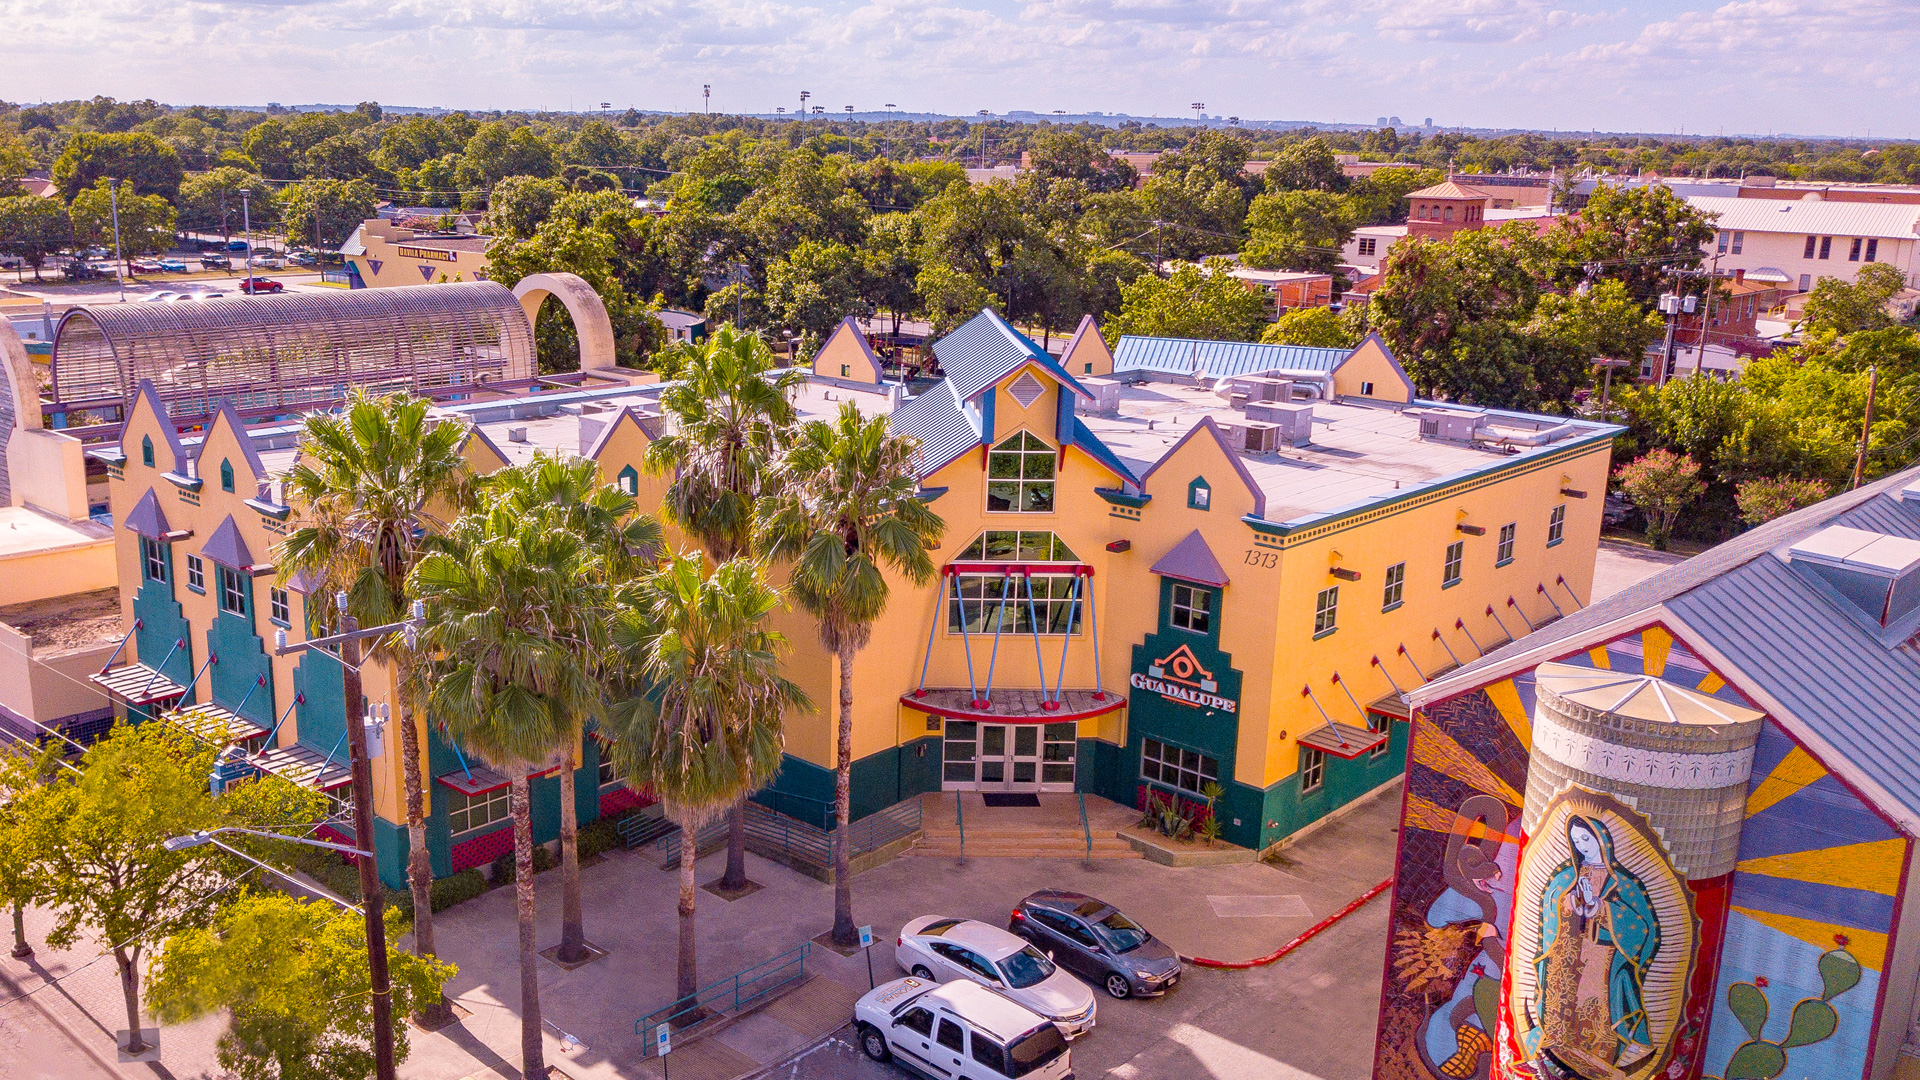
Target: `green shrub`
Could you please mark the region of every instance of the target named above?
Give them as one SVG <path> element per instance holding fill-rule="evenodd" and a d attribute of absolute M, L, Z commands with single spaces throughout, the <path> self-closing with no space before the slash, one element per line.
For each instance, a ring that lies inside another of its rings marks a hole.
<path fill-rule="evenodd" d="M 432 911 L 439 912 L 483 894 L 487 889 L 487 882 L 477 868 L 470 868 L 432 882 L 430 894 Z"/>
<path fill-rule="evenodd" d="M 579 857 L 583 860 L 620 846 L 618 823 L 621 817 L 612 816 L 599 819 L 579 829 L 577 839 Z"/>
<path fill-rule="evenodd" d="M 510 850 L 493 860 L 491 867 L 491 876 L 493 884 L 497 886 L 512 883 L 516 878 L 515 853 Z M 533 854 L 533 865 L 534 873 L 538 874 L 558 865 L 558 859 L 544 846 L 535 846 Z"/>

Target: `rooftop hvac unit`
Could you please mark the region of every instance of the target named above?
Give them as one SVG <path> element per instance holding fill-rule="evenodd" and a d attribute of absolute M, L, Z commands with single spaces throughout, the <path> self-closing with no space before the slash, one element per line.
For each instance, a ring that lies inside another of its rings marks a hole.
<path fill-rule="evenodd" d="M 1258 421 L 1274 425 L 1278 431 L 1277 438 L 1280 443 L 1291 446 L 1301 446 L 1311 442 L 1312 436 L 1313 406 L 1305 403 L 1249 402 L 1247 410 L 1248 421 Z"/>
<path fill-rule="evenodd" d="M 1277 451 L 1280 443 L 1280 428 L 1276 424 L 1260 421 L 1249 421 L 1243 431 L 1242 449 L 1249 453 L 1265 453 Z"/>
<path fill-rule="evenodd" d="M 1441 409 L 1411 411 L 1419 418 L 1421 437 L 1463 442 L 1472 442 L 1476 430 L 1486 421 L 1483 414 Z"/>
<path fill-rule="evenodd" d="M 1093 376 L 1079 376 L 1078 380 L 1093 396 L 1094 402 L 1079 406 L 1092 415 L 1110 416 L 1118 414 L 1122 383 L 1115 379 Z"/>

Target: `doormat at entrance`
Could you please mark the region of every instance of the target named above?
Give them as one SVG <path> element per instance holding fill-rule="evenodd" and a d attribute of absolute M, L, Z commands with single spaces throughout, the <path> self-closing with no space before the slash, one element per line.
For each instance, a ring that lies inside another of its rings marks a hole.
<path fill-rule="evenodd" d="M 1037 808 L 1041 805 L 1037 795 L 1029 793 L 984 793 L 982 797 L 985 805 L 991 808 Z"/>

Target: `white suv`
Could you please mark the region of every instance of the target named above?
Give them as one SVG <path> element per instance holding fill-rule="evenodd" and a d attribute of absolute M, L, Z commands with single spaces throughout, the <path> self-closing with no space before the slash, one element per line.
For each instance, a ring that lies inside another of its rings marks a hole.
<path fill-rule="evenodd" d="M 910 976 L 881 985 L 856 1002 L 855 1019 L 861 1048 L 875 1062 L 894 1060 L 916 1072 L 943 1080 L 1072 1080 L 1069 1046 L 1057 1027 L 1045 1017 L 966 979 L 943 984 Z"/>

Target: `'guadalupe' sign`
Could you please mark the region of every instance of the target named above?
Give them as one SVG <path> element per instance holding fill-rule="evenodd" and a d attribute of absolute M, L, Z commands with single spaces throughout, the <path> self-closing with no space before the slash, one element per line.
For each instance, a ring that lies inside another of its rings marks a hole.
<path fill-rule="evenodd" d="M 1155 693 L 1173 702 L 1189 706 L 1232 713 L 1237 711 L 1237 700 L 1216 693 L 1220 688 L 1212 672 L 1203 666 L 1188 644 L 1182 642 L 1169 654 L 1153 661 L 1144 673 L 1136 671 L 1130 675 L 1130 687 Z"/>

